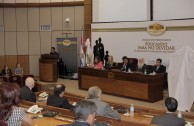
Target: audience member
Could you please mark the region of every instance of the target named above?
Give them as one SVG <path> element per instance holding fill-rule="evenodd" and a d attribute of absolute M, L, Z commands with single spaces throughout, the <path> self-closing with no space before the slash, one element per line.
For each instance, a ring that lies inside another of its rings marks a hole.
<path fill-rule="evenodd" d="M 101 100 L 101 96 L 102 92 L 100 88 L 96 86 L 92 86 L 94 87 L 90 87 L 88 91 L 88 95 L 89 99 L 87 99 L 95 103 L 97 107 L 97 115 L 99 116 L 103 116 L 107 117 L 112 118 L 120 119 L 120 117 L 119 113 L 115 110 L 113 110 L 113 109 L 109 104 L 102 101 Z"/>
<path fill-rule="evenodd" d="M 23 69 L 19 63 L 18 64 L 17 62 L 16 67 L 14 70 L 14 75 L 19 75 L 19 76 L 23 75 Z"/>
<path fill-rule="evenodd" d="M 9 68 L 6 64 L 4 67 L 4 69 L 2 69 L 1 75 L 4 76 L 8 77 L 12 76 L 12 72 L 10 68 L 9 70 Z"/>
<path fill-rule="evenodd" d="M 144 73 L 146 70 L 147 65 L 145 63 L 144 58 L 140 58 L 139 60 L 138 58 L 138 62 L 137 71 Z"/>
<path fill-rule="evenodd" d="M 57 59 L 59 59 L 59 55 L 58 52 L 55 51 L 55 47 L 51 47 L 51 50 L 50 55 L 56 55 Z"/>
<path fill-rule="evenodd" d="M 167 111 L 165 115 L 153 117 L 152 122 L 152 124 L 154 124 L 162 126 L 184 126 L 185 124 L 185 123 L 184 119 L 180 118 L 173 114 L 172 113 L 176 111 L 178 106 L 178 104 L 177 100 L 171 97 L 167 97 L 169 98 L 166 98 L 165 103 L 165 107 L 167 108 L 168 112 Z"/>
<path fill-rule="evenodd" d="M 20 99 L 23 100 L 34 102 L 36 102 L 36 96 L 32 90 L 33 87 L 34 89 L 35 82 L 33 78 L 32 77 L 28 77 L 25 81 L 25 86 L 20 89 Z"/>
<path fill-rule="evenodd" d="M 19 101 L 20 101 L 19 98 L 20 95 L 19 90 L 19 86 L 16 84 L 11 84 L 7 85 L 4 85 L 0 90 L 0 120 L 3 122 L 8 124 L 8 126 L 21 126 L 22 124 L 27 125 L 32 125 L 32 120 L 28 117 L 27 116 L 25 112 L 22 108 L 18 107 Z"/>
<path fill-rule="evenodd" d="M 113 58 L 113 56 L 111 54 L 108 58 L 108 60 L 106 64 L 105 63 L 105 67 L 107 70 L 111 70 L 112 68 L 116 68 L 116 63 L 114 63 Z"/>
<path fill-rule="evenodd" d="M 162 63 L 162 59 L 158 58 L 156 61 L 156 64 L 153 68 L 153 72 L 158 73 L 156 74 L 161 73 L 166 73 L 166 67 L 165 66 L 160 63 Z"/>
<path fill-rule="evenodd" d="M 73 106 L 69 103 L 69 102 L 64 96 L 65 90 L 65 86 L 62 84 L 57 84 L 54 89 L 54 93 L 53 95 L 49 95 L 47 101 L 47 105 L 58 107 L 68 109 L 72 109 L 75 107 Z"/>
<path fill-rule="evenodd" d="M 94 64 L 93 65 L 89 65 L 88 67 L 96 69 L 102 69 L 103 67 L 103 63 L 97 55 L 94 59 Z"/>
<path fill-rule="evenodd" d="M 82 100 L 78 102 L 75 109 L 75 113 L 76 121 L 72 124 L 68 124 L 63 126 L 93 126 L 95 119 L 96 111 L 97 107 L 96 107 L 95 103 L 87 100 Z"/>

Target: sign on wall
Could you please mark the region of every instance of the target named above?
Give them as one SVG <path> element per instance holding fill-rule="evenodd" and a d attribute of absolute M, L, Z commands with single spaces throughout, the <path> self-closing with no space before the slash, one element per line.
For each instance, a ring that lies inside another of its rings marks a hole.
<path fill-rule="evenodd" d="M 75 38 L 57 38 L 57 44 L 58 48 L 59 56 L 64 62 L 64 63 L 69 71 L 76 72 L 77 72 L 77 38 L 73 37 Z"/>
<path fill-rule="evenodd" d="M 176 20 L 172 21 L 159 21 L 137 22 L 130 22 L 108 23 L 104 23 L 92 24 L 92 45 L 95 45 L 95 40 L 101 37 L 104 45 L 105 51 L 107 50 L 109 51 L 109 55 L 113 55 L 115 62 L 121 62 L 123 56 L 134 58 L 144 58 L 146 64 L 154 65 L 156 59 L 160 57 L 163 61 L 163 63 L 168 69 L 170 55 L 183 46 L 187 45 L 194 49 L 194 20 Z"/>

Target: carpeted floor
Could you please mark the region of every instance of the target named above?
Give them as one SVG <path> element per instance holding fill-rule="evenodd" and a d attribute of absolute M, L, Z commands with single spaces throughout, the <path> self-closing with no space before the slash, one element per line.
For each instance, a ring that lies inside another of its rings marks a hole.
<path fill-rule="evenodd" d="M 140 106 L 154 109 L 161 110 L 165 110 L 164 104 L 164 100 L 159 101 L 154 103 L 145 102 L 137 100 L 130 99 L 126 98 L 119 97 L 110 95 L 102 94 L 102 100 L 103 100 L 119 103 L 130 105 L 132 103 L 136 106 Z M 78 81 L 76 80 L 60 79 L 59 78 L 57 84 L 64 84 L 66 87 L 66 92 L 82 96 L 87 97 L 87 91 L 83 90 L 80 90 L 78 87 Z M 168 94 L 168 92 L 166 91 L 164 91 L 164 96 L 165 98 Z M 43 84 L 49 84 L 44 82 L 39 81 L 37 82 Z"/>

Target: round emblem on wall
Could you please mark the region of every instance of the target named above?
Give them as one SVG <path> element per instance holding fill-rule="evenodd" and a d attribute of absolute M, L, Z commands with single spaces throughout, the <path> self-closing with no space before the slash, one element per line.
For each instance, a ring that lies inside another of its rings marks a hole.
<path fill-rule="evenodd" d="M 67 39 L 66 38 L 63 42 L 64 47 L 65 46 L 67 46 L 71 45 L 71 41 Z"/>
<path fill-rule="evenodd" d="M 158 23 L 154 23 L 154 24 L 149 25 L 147 28 L 148 33 L 151 35 L 157 36 L 161 35 L 166 31 L 166 27 L 163 25 Z"/>

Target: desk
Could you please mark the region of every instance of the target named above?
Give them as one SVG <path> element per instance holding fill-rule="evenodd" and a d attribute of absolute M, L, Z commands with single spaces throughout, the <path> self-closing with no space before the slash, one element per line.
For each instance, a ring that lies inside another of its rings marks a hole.
<path fill-rule="evenodd" d="M 39 59 L 39 77 L 40 81 L 49 82 L 57 82 L 57 73 L 58 75 L 57 70 L 57 59 Z"/>
<path fill-rule="evenodd" d="M 79 68 L 78 71 L 78 79 L 79 89 L 87 90 L 92 86 L 96 86 L 100 87 L 103 93 L 114 95 L 118 96 L 131 98 L 150 102 L 155 102 L 163 99 L 163 82 L 164 76 L 163 74 L 151 75 L 146 75 L 138 73 L 127 73 L 114 71 L 100 70 L 88 68 Z"/>

